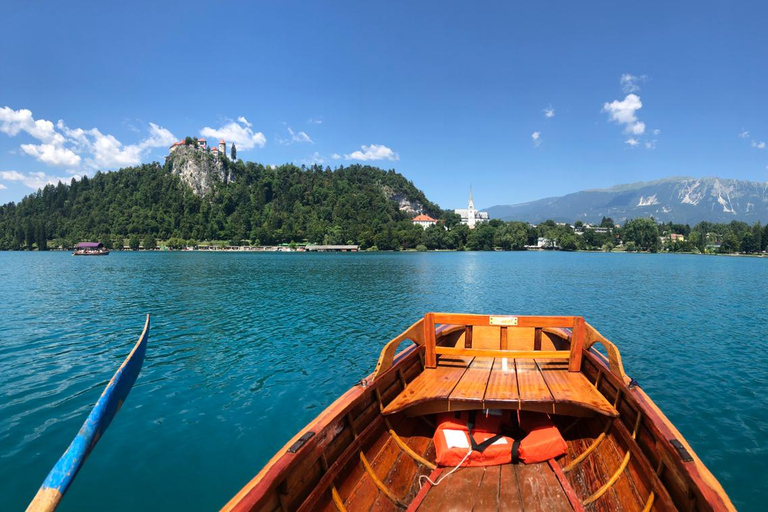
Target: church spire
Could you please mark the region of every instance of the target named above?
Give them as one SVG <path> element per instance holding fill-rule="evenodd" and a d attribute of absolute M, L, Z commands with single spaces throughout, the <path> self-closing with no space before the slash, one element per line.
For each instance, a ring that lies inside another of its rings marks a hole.
<path fill-rule="evenodd" d="M 470 209 L 474 209 L 473 195 L 472 190 L 472 186 L 470 183 L 470 188 L 469 199 L 468 208 Z"/>

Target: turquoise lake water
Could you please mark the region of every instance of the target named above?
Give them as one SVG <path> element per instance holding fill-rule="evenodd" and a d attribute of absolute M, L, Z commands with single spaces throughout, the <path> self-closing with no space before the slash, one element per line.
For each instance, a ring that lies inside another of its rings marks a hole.
<path fill-rule="evenodd" d="M 145 366 L 130 396 L 63 500 L 60 510 L 216 510 L 238 491 L 285 442 L 343 392 L 372 371 L 382 345 L 428 311 L 582 316 L 620 347 L 626 368 L 674 423 L 721 482 L 739 510 L 763 510 L 768 494 L 768 363 L 764 356 L 768 348 L 768 259 L 677 255 L 535 253 L 275 254 L 175 253 L 116 253 L 100 258 L 74 258 L 67 253 L 0 253 L 0 510 L 22 510 L 80 427 L 95 401 L 140 334 L 146 312 L 153 316 Z"/>

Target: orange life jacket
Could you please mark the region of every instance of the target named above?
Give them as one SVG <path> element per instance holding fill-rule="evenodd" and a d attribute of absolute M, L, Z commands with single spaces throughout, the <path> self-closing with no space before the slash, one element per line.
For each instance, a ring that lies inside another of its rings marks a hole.
<path fill-rule="evenodd" d="M 518 413 L 519 425 L 527 434 L 519 444 L 519 459 L 527 464 L 541 463 L 567 453 L 567 445 L 559 431 L 547 414 L 524 411 Z"/>
<path fill-rule="evenodd" d="M 439 466 L 455 467 L 465 458 L 471 449 L 471 453 L 463 463 L 461 467 L 490 466 L 510 463 L 513 440 L 509 437 L 498 435 L 501 429 L 502 416 L 481 411 L 476 411 L 474 424 L 471 429 L 472 437 L 470 441 L 468 424 L 469 412 L 465 411 L 458 413 L 445 413 L 438 415 L 437 427 L 434 438 L 436 454 L 436 461 Z M 472 440 L 476 446 L 481 446 L 482 450 L 473 449 Z"/>
<path fill-rule="evenodd" d="M 501 434 L 503 423 L 507 423 L 502 411 L 490 411 L 486 410 L 438 414 L 434 441 L 436 452 L 436 461 L 439 466 L 454 467 L 463 461 L 462 467 L 498 465 L 521 461 L 527 464 L 543 462 L 566 453 L 567 446 L 559 431 L 547 414 L 528 412 L 517 412 L 518 425 L 525 433 L 518 434 L 519 440 Z"/>

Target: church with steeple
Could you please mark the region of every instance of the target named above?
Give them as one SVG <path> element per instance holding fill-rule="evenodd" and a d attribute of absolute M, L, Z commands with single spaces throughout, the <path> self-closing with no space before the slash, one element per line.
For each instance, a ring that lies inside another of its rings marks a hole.
<path fill-rule="evenodd" d="M 461 216 L 461 224 L 468 225 L 470 229 L 474 229 L 477 223 L 486 222 L 489 220 L 489 215 L 487 212 L 477 211 L 474 205 L 472 189 L 470 184 L 470 189 L 468 207 L 465 209 L 455 209 L 453 212 Z"/>

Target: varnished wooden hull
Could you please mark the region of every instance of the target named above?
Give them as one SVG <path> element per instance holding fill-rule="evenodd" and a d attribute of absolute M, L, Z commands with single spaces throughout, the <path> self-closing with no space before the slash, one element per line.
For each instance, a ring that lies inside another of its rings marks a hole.
<path fill-rule="evenodd" d="M 350 389 L 286 444 L 242 490 L 226 504 L 223 510 L 467 510 L 583 510 L 735 510 L 725 492 L 676 429 L 640 387 L 623 374 L 617 349 L 587 324 L 587 335 L 579 370 L 619 414 L 615 418 L 573 405 L 559 410 L 553 402 L 549 411 L 569 446 L 567 455 L 540 465 L 507 465 L 484 468 L 461 468 L 438 486 L 421 489 L 422 475 L 438 476 L 441 470 L 434 465 L 434 415 L 412 413 L 422 405 L 386 416 L 381 413 L 424 372 L 425 347 L 416 324 L 386 346 L 376 371 L 362 383 Z M 436 332 L 437 345 L 451 347 L 466 342 L 463 328 L 443 325 Z M 570 341 L 571 331 L 550 328 L 544 332 L 545 343 L 554 348 Z M 392 358 L 396 347 L 406 338 L 418 343 Z M 596 341 L 608 347 L 609 359 L 590 347 Z M 538 410 L 530 404 L 518 402 L 512 408 Z"/>

